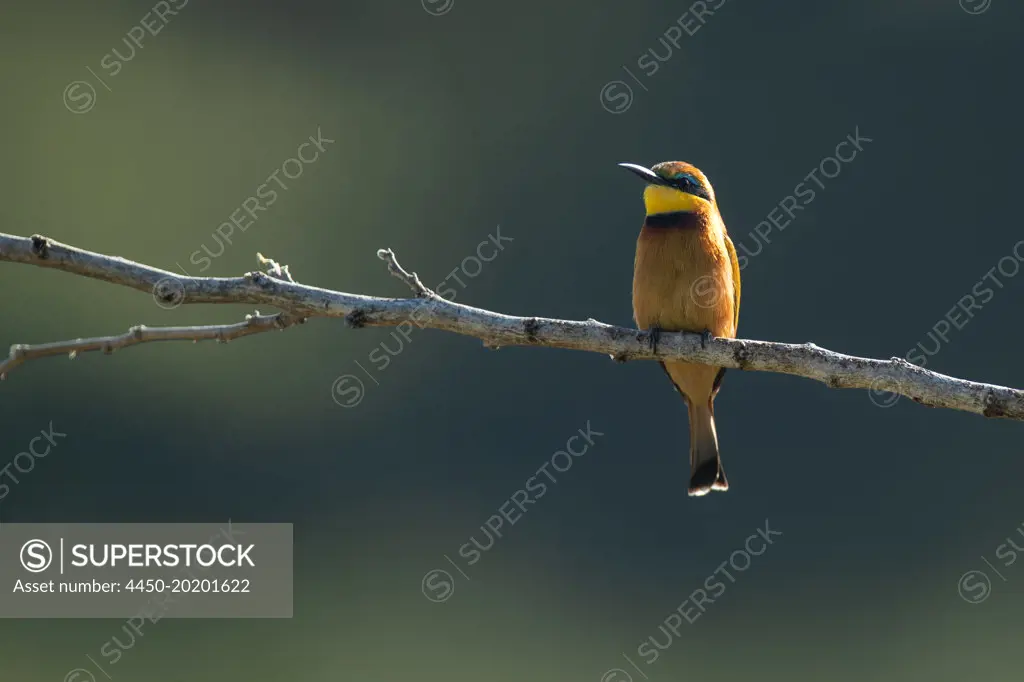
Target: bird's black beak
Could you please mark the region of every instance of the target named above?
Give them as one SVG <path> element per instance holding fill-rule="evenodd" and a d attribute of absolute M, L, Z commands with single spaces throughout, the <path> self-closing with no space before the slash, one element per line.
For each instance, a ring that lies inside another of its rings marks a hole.
<path fill-rule="evenodd" d="M 639 165 L 630 163 L 620 163 L 619 166 L 628 170 L 634 173 L 646 182 L 650 184 L 661 185 L 668 185 L 667 181 L 663 178 L 649 169 Z"/>

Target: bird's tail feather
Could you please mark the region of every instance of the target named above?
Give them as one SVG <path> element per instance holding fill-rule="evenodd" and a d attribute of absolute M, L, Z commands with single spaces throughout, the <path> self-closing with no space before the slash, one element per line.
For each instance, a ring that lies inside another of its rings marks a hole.
<path fill-rule="evenodd" d="M 688 493 L 691 496 L 702 496 L 713 490 L 720 491 L 728 490 L 728 483 L 722 467 L 719 452 L 713 410 L 710 404 L 702 405 L 688 400 L 690 431 L 690 452 L 691 474 Z"/>

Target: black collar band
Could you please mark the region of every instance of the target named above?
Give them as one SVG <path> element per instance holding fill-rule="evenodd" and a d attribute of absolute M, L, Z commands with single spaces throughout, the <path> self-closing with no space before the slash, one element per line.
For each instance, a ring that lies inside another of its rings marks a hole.
<path fill-rule="evenodd" d="M 700 218 L 696 212 L 686 211 L 676 211 L 678 212 L 663 213 L 647 216 L 644 223 L 644 227 L 664 229 L 694 229 L 700 226 L 701 223 Z"/>

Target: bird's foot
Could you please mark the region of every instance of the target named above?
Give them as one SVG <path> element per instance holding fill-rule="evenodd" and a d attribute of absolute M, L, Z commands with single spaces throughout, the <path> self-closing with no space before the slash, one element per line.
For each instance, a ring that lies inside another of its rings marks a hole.
<path fill-rule="evenodd" d="M 662 331 L 662 328 L 657 326 L 649 328 L 649 345 L 652 353 L 656 354 L 658 349 L 658 345 Z"/>
<path fill-rule="evenodd" d="M 706 349 L 708 342 L 714 337 L 709 329 L 705 329 L 701 334 L 701 345 L 702 349 Z"/>

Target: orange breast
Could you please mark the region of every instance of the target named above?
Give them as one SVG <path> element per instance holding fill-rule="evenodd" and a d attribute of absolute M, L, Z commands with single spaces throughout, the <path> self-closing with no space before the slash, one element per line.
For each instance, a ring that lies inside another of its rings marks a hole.
<path fill-rule="evenodd" d="M 637 241 L 633 286 L 633 305 L 635 321 L 640 328 L 660 327 L 664 329 L 701 332 L 707 329 L 715 336 L 735 338 L 734 310 L 735 294 L 732 279 L 732 267 L 724 240 L 724 227 L 719 216 L 705 216 L 698 226 L 685 229 L 669 229 L 644 226 Z"/>

